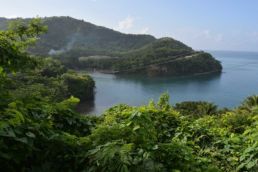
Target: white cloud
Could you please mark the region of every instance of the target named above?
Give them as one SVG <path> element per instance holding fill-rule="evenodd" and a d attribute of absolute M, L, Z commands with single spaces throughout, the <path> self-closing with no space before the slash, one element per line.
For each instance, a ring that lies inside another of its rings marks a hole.
<path fill-rule="evenodd" d="M 140 34 L 148 34 L 149 30 L 150 30 L 149 27 L 144 27 L 146 28 L 142 28 L 140 32 Z"/>
<path fill-rule="evenodd" d="M 228 48 L 228 47 L 232 46 L 233 42 L 237 42 L 236 41 L 232 41 L 232 36 L 229 34 L 222 33 L 222 32 L 218 30 L 214 30 L 207 28 L 184 27 L 183 27 L 181 28 L 176 28 L 169 32 L 168 33 L 167 35 L 179 40 L 195 49 L 235 49 L 233 48 Z"/>
<path fill-rule="evenodd" d="M 121 30 L 126 30 L 132 28 L 134 24 L 135 19 L 133 17 L 129 16 L 128 17 L 118 23 L 118 29 Z"/>
<path fill-rule="evenodd" d="M 18 16 L 16 15 L 9 15 L 7 16 L 4 17 L 10 19 L 14 18 L 18 18 Z"/>

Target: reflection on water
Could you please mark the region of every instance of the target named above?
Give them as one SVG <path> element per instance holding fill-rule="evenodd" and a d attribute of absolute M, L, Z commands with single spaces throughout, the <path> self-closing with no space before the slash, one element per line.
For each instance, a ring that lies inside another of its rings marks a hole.
<path fill-rule="evenodd" d="M 200 75 L 193 76 L 177 77 L 153 77 L 139 76 L 127 75 L 123 75 L 115 76 L 114 80 L 119 81 L 129 82 L 133 82 L 139 84 L 140 84 L 145 87 L 152 86 L 152 84 L 158 84 L 156 85 L 165 84 L 176 84 L 174 83 L 181 84 L 193 84 L 193 83 L 197 84 L 201 84 L 202 86 L 203 82 L 205 82 L 213 80 L 219 80 L 221 75 L 221 73 L 210 73 L 212 74 Z"/>
<path fill-rule="evenodd" d="M 211 52 L 216 58 L 222 62 L 223 68 L 223 73 L 219 74 L 213 74 L 185 77 L 179 77 L 175 78 L 171 77 L 151 77 L 127 75 L 117 76 L 109 74 L 93 73 L 91 75 L 96 82 L 96 90 L 95 101 L 90 103 L 91 102 L 84 103 L 79 106 L 81 112 L 85 112 L 93 114 L 100 114 L 106 109 L 116 104 L 125 103 L 134 106 L 143 104 L 147 104 L 150 99 L 157 101 L 160 95 L 165 92 L 169 92 L 171 99 L 171 103 L 191 100 L 192 101 L 196 101 L 200 100 L 213 102 L 221 107 L 233 107 L 239 104 L 247 96 L 258 93 L 258 53 L 247 53 L 225 52 Z"/>

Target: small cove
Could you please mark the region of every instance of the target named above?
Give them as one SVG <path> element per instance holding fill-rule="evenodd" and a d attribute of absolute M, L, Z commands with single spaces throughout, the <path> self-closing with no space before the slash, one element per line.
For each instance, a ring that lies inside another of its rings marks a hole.
<path fill-rule="evenodd" d="M 217 59 L 222 62 L 223 68 L 223 72 L 220 74 L 212 74 L 184 77 L 152 77 L 125 75 L 121 76 L 112 74 L 92 73 L 90 74 L 94 79 L 96 83 L 96 89 L 95 100 L 92 102 L 88 102 L 82 103 L 79 107 L 79 112 L 94 114 L 100 114 L 111 106 L 118 104 L 127 104 L 135 106 L 146 104 L 152 99 L 156 102 L 162 93 L 167 92 L 170 94 L 171 104 L 184 101 L 205 101 L 212 102 L 221 107 L 225 107 L 232 108 L 239 105 L 246 97 L 254 94 L 258 94 L 258 53 L 250 52 L 240 52 L 218 51 L 211 51 L 210 53 Z"/>

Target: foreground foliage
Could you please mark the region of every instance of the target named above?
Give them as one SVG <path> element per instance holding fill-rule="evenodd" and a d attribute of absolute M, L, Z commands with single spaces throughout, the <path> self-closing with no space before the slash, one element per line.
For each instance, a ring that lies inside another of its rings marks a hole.
<path fill-rule="evenodd" d="M 10 103 L 1 113 L 0 131 L 1 141 L 0 157 L 1 167 L 9 171 L 15 171 L 19 170 L 30 171 L 40 170 L 55 171 L 145 171 L 248 171 L 257 171 L 258 151 L 258 107 L 253 107 L 252 112 L 239 109 L 219 115 L 205 115 L 193 118 L 191 116 L 182 114 L 169 105 L 167 96 L 162 96 L 160 102 L 156 104 L 152 102 L 147 106 L 135 107 L 124 105 L 118 105 L 108 110 L 100 117 L 81 116 L 72 110 L 78 100 L 74 98 L 51 105 L 42 101 L 36 101 L 26 104 Z"/>
<path fill-rule="evenodd" d="M 21 38 L 17 31 L 0 32 L 0 89 L 0 158 L 1 170 L 6 171 L 117 171 L 125 172 L 130 171 L 135 172 L 139 171 L 206 172 L 217 172 L 221 171 L 230 172 L 234 171 L 247 172 L 258 172 L 258 105 L 257 96 L 248 97 L 240 107 L 232 110 L 219 110 L 215 105 L 205 102 L 185 102 L 171 106 L 169 102 L 169 96 L 165 94 L 161 96 L 159 102 L 155 103 L 151 101 L 147 106 L 133 107 L 126 105 L 118 105 L 109 109 L 99 117 L 83 116 L 74 111 L 75 105 L 79 102 L 79 98 L 71 97 L 66 100 L 62 97 L 57 98 L 60 93 L 56 90 L 58 81 L 68 83 L 72 89 L 76 88 L 73 84 L 83 77 L 67 71 L 51 59 L 45 59 L 40 63 L 25 52 L 24 47 L 36 36 L 30 33 L 34 26 L 39 26 L 38 20 L 36 24 L 24 29 Z M 31 66 L 40 65 L 32 71 Z M 83 78 L 83 83 L 89 80 Z"/>

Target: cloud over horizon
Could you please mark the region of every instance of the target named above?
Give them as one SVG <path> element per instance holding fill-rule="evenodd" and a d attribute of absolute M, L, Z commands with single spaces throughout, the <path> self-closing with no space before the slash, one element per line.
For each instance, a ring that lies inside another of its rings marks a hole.
<path fill-rule="evenodd" d="M 148 34 L 150 29 L 148 28 L 150 27 L 145 27 L 140 30 L 140 34 Z"/>
<path fill-rule="evenodd" d="M 118 27 L 116 27 L 120 30 L 127 30 L 133 27 L 135 19 L 133 17 L 129 16 L 124 19 L 120 21 L 119 20 Z"/>

